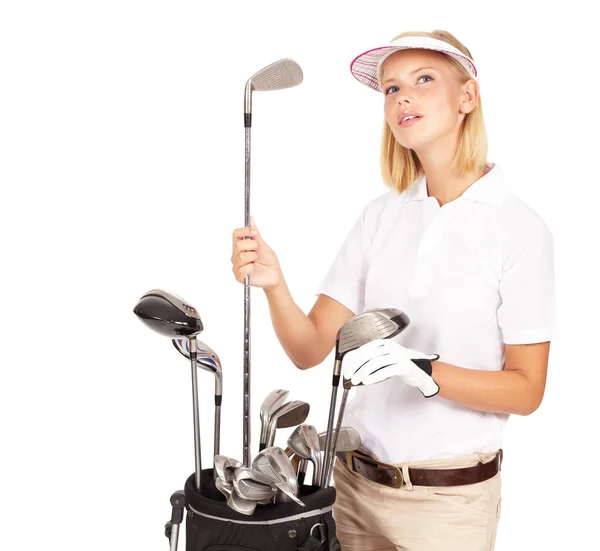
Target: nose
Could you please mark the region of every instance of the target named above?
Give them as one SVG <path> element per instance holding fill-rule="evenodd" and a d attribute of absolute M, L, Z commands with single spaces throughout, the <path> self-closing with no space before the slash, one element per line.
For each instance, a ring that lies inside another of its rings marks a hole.
<path fill-rule="evenodd" d="M 398 93 L 396 97 L 397 103 L 400 105 L 404 104 L 408 104 L 408 106 L 411 102 L 411 100 L 409 96 Z"/>

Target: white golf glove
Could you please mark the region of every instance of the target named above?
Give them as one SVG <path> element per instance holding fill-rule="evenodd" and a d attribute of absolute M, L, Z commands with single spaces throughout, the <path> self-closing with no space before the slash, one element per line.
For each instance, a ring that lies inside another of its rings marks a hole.
<path fill-rule="evenodd" d="M 374 384 L 395 376 L 401 377 L 404 382 L 410 386 L 418 388 L 425 397 L 435 396 L 439 391 L 439 387 L 431 377 L 431 366 L 429 362 L 439 359 L 439 354 L 426 354 L 403 346 L 389 339 L 377 339 L 367 343 L 345 355 L 342 362 L 342 373 L 345 380 L 351 379 L 352 386 Z"/>

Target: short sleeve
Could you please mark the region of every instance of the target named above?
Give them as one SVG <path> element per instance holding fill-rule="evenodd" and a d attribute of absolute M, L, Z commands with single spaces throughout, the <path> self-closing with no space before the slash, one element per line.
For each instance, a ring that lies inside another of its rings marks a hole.
<path fill-rule="evenodd" d="M 506 252 L 503 274 L 499 283 L 499 290 L 501 302 L 497 312 L 498 320 L 505 344 L 525 344 L 549 341 L 554 336 L 556 303 L 555 296 L 554 253 L 553 236 L 546 224 L 542 222 L 524 235 L 516 236 Z"/>
<path fill-rule="evenodd" d="M 365 236 L 365 227 L 364 222 L 365 210 L 363 210 L 342 245 L 330 268 L 316 293 L 326 295 L 341 303 L 349 309 L 356 315 L 364 310 L 364 292 L 366 269 L 364 240 Z"/>

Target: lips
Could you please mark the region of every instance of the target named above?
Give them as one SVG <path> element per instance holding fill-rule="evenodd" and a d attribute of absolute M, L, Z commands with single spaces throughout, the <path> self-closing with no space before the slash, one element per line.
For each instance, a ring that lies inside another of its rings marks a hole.
<path fill-rule="evenodd" d="M 399 125 L 403 128 L 412 126 L 419 123 L 418 122 L 422 119 L 419 117 L 417 118 L 410 118 L 405 120 Z"/>
<path fill-rule="evenodd" d="M 422 115 L 414 111 L 410 110 L 406 110 L 399 115 L 397 119 L 398 123 L 402 126 L 406 125 L 410 123 L 411 124 L 422 118 Z M 407 120 L 408 121 L 403 122 L 406 117 L 414 117 Z"/>

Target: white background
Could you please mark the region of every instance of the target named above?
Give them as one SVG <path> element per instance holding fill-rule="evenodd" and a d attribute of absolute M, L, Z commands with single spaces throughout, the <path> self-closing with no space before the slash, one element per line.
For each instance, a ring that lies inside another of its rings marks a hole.
<path fill-rule="evenodd" d="M 98 1 L 4 2 L 0 12 L 0 131 L 2 291 L 0 513 L 1 549 L 129 550 L 169 548 L 162 531 L 170 515 L 169 497 L 194 470 L 190 368 L 166 339 L 148 330 L 131 311 L 141 294 L 162 287 L 183 297 L 199 310 L 206 329 L 200 338 L 218 352 L 224 367 L 222 453 L 242 459 L 243 291 L 231 272 L 231 233 L 244 223 L 244 155 L 243 94 L 246 80 L 260 68 L 288 56 L 303 67 L 304 83 L 286 91 L 253 94 L 251 211 L 265 240 L 276 250 L 295 301 L 307 313 L 316 299 L 314 293 L 364 204 L 386 191 L 379 175 L 379 141 L 383 121 L 382 98 L 352 78 L 348 67 L 354 56 L 407 30 L 448 29 L 469 48 L 479 68 L 482 102 L 490 143 L 489 160 L 500 163 L 514 191 L 546 220 L 554 235 L 559 335 L 552 345 L 546 394 L 542 405 L 532 416 L 510 418 L 504 434 L 503 505 L 496 550 L 591 548 L 596 540 L 598 481 L 598 289 L 599 179 L 597 173 L 598 75 L 590 5 L 519 2 L 219 2 Z M 289 388 L 291 399 L 308 399 L 312 407 L 308 421 L 322 431 L 326 425 L 333 357 L 311 371 L 298 371 L 282 350 L 272 328 L 263 290 L 252 288 L 252 454 L 258 447 L 258 407 L 270 389 Z M 213 377 L 201 372 L 203 465 L 211 465 Z M 278 443 L 284 445 L 290 430 L 279 433 Z"/>

